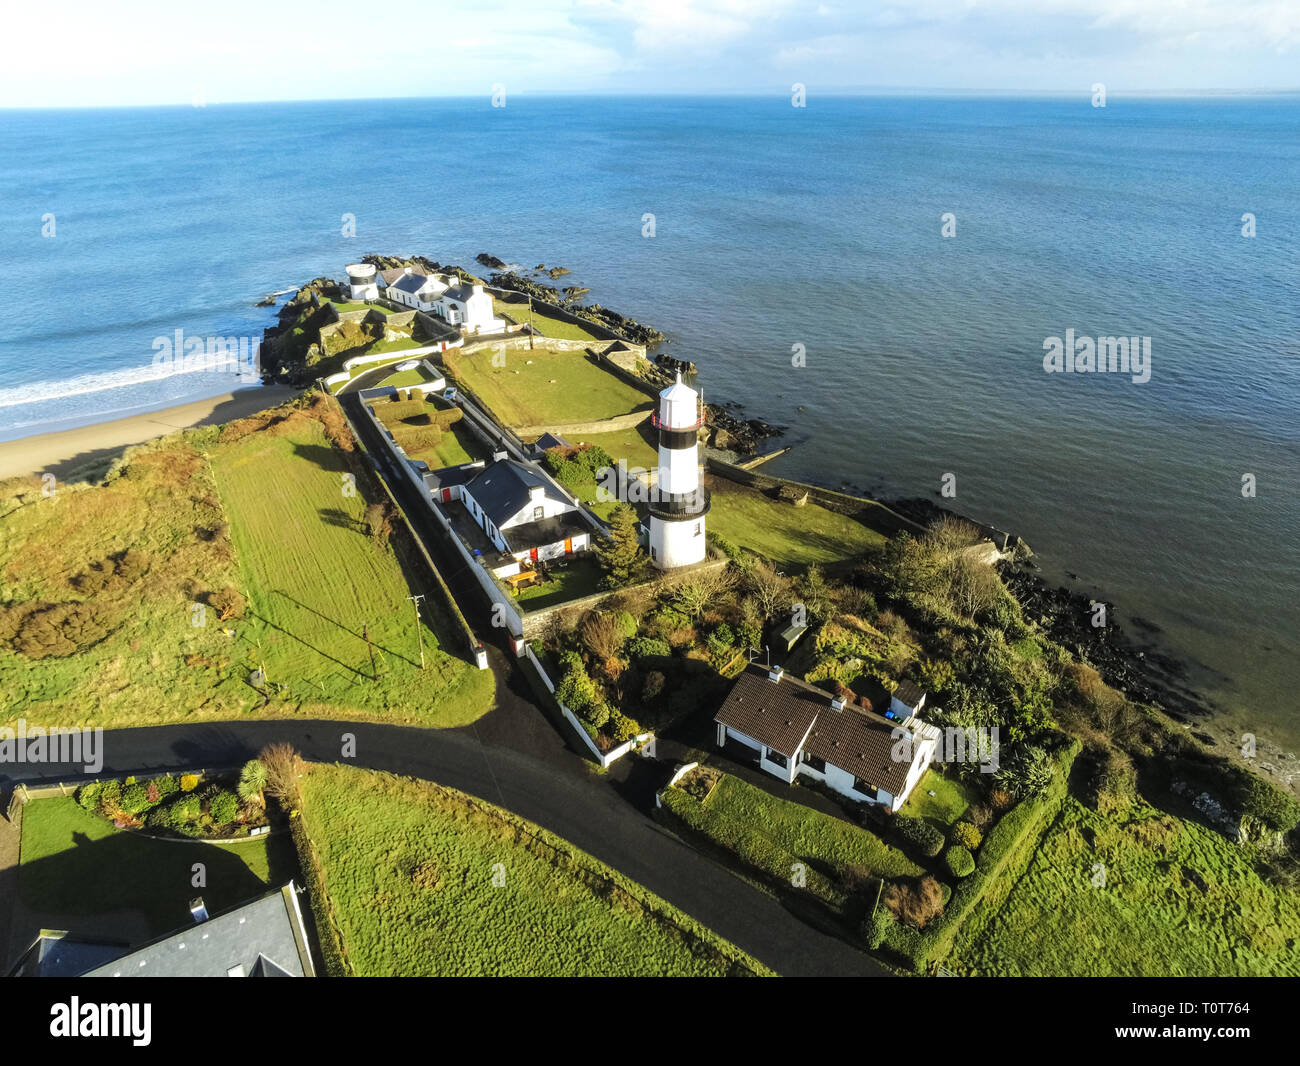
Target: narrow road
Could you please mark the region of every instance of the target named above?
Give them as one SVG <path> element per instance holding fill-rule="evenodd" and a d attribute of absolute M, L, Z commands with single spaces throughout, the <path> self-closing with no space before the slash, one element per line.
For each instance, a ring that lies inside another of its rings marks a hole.
<path fill-rule="evenodd" d="M 412 776 L 459 789 L 499 805 L 546 828 L 658 894 L 778 972 L 790 976 L 886 974 L 882 967 L 847 943 L 809 927 L 775 900 L 689 847 L 620 796 L 606 780 L 588 771 L 577 757 L 559 752 L 552 761 L 479 740 L 479 728 L 489 725 L 495 711 L 477 725 L 448 731 L 321 720 L 223 723 L 153 727 L 105 732 L 103 774 L 174 772 L 195 767 L 235 765 L 255 755 L 266 744 L 287 740 L 309 761 L 339 762 L 344 732 L 356 737 L 356 756 L 348 764 Z M 79 766 L 46 765 L 6 780 L 71 782 L 83 776 Z"/>

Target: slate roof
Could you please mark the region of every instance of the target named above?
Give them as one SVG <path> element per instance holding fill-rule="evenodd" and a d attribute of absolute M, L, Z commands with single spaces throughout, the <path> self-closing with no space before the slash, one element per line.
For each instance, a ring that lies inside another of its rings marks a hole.
<path fill-rule="evenodd" d="M 76 977 L 90 969 L 122 956 L 130 948 L 126 942 L 84 937 L 58 930 L 42 930 L 37 939 L 10 971 L 9 976 L 44 977 Z"/>
<path fill-rule="evenodd" d="M 391 287 L 413 295 L 419 292 L 430 280 L 424 275 L 414 273 L 409 275 L 404 275 L 392 283 Z"/>
<path fill-rule="evenodd" d="M 576 512 L 568 512 L 561 515 L 521 524 L 501 531 L 512 553 L 555 544 L 564 540 L 593 532 L 591 527 L 577 517 Z"/>
<path fill-rule="evenodd" d="M 892 756 L 896 741 L 891 734 L 897 724 L 874 713 L 848 706 L 839 711 L 832 710 L 828 705 L 818 717 L 804 744 L 805 752 L 839 768 L 892 795 L 899 795 L 904 788 L 911 761 L 895 761 Z"/>
<path fill-rule="evenodd" d="M 898 724 L 875 714 L 850 707 L 837 711 L 831 707 L 832 695 L 786 673 L 779 682 L 770 681 L 768 668 L 752 663 L 738 677 L 715 720 L 793 759 L 799 748 L 896 796 L 903 790 L 911 763 L 893 761 L 893 730 Z"/>
<path fill-rule="evenodd" d="M 548 480 L 539 472 L 515 460 L 496 461 L 465 485 L 481 509 L 499 530 L 501 524 L 512 518 L 530 502 L 532 488 L 542 487 L 548 497 L 559 498 Z M 510 531 L 504 531 L 507 537 Z"/>
<path fill-rule="evenodd" d="M 780 682 L 770 681 L 768 668 L 752 663 L 739 676 L 716 716 L 715 720 L 793 759 L 821 710 L 829 705 L 830 697 L 821 690 L 785 675 Z"/>
<path fill-rule="evenodd" d="M 90 977 L 227 977 L 233 968 L 241 966 L 243 975 L 270 976 L 278 969 L 280 976 L 315 976 L 293 881 L 282 888 L 138 948 L 113 961 L 89 970 L 83 975 Z"/>
<path fill-rule="evenodd" d="M 396 267 L 383 270 L 379 272 L 379 276 L 382 280 L 385 286 L 391 285 L 399 278 L 403 276 L 406 272 L 405 268 L 401 267 Z"/>
<path fill-rule="evenodd" d="M 917 685 L 910 681 L 904 680 L 899 682 L 892 696 L 908 707 L 914 710 L 918 708 L 925 696 L 924 691 Z"/>
<path fill-rule="evenodd" d="M 447 289 L 440 295 L 445 298 L 450 298 L 458 302 L 465 303 L 470 297 L 474 295 L 472 287 L 466 284 L 458 284 Z"/>

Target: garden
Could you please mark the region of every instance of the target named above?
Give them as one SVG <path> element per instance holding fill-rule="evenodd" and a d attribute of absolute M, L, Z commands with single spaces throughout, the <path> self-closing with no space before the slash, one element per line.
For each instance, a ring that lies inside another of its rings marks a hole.
<path fill-rule="evenodd" d="M 485 458 L 484 448 L 463 423 L 463 413 L 460 408 L 433 397 L 426 397 L 417 389 L 400 389 L 391 396 L 371 401 L 369 407 L 409 458 L 426 462 L 432 470 L 461 465 Z"/>

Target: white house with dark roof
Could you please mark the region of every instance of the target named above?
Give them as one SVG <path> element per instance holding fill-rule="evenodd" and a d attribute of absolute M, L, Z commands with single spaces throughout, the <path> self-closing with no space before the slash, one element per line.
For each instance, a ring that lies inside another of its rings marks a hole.
<path fill-rule="evenodd" d="M 497 550 L 507 556 L 504 566 L 493 566 L 493 572 L 502 577 L 518 572 L 520 561 L 547 561 L 588 549 L 593 527 L 582 516 L 578 508 L 538 466 L 502 457 L 490 463 L 479 463 L 431 472 L 423 478 L 434 500 L 446 506 L 459 502 Z"/>
<path fill-rule="evenodd" d="M 785 674 L 782 669 L 750 664 L 739 676 L 715 717 L 718 747 L 729 744 L 752 753 L 759 768 L 790 784 L 801 774 L 855 801 L 879 804 L 897 813 L 937 754 L 941 734 L 937 728 L 911 716 L 902 721 L 857 708 L 812 685 Z"/>
<path fill-rule="evenodd" d="M 383 271 L 380 276 L 385 286 L 384 295 L 391 301 L 426 313 L 435 314 L 452 326 L 471 334 L 499 332 L 505 329 L 505 321 L 495 316 L 493 299 L 482 285 L 464 282 L 454 275 L 426 275 L 410 267 Z"/>

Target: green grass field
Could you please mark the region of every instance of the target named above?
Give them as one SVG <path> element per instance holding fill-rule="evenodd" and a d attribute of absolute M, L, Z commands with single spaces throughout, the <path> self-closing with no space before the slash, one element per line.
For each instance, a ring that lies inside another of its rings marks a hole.
<path fill-rule="evenodd" d="M 1211 830 L 1140 804 L 1126 823 L 1103 817 L 1070 798 L 1030 865 L 997 914 L 972 945 L 959 941 L 948 968 L 983 975 L 1048 976 L 1300 976 L 1300 899 L 1260 878 L 1241 849 Z"/>
<path fill-rule="evenodd" d="M 360 976 L 612 975 L 718 975 L 736 972 L 766 972 L 760 964 L 657 897 L 550 833 L 470 796 L 428 783 L 341 766 L 311 765 L 302 780 L 304 799 L 303 824 L 321 864 L 330 907 L 351 970 Z"/>
<path fill-rule="evenodd" d="M 251 430 L 238 437 L 213 427 L 171 437 L 132 452 L 122 472 L 103 486 L 64 485 L 54 498 L 12 495 L 0 500 L 0 601 L 11 605 L 0 612 L 0 719 L 107 728 L 232 717 L 306 715 L 454 726 L 472 721 L 493 706 L 492 675 L 440 650 L 448 624 L 434 595 L 424 602 L 427 669 L 421 674 L 406 571 L 391 547 L 376 545 L 360 526 L 366 503 L 360 491 L 344 496 L 346 461 L 311 411 L 277 408 L 283 421 L 267 427 L 270 416 L 241 422 Z M 33 658 L 14 649 L 15 628 L 32 606 L 82 603 L 102 626 L 65 655 Z M 75 583 L 94 564 L 128 549 L 144 554 L 148 569 L 129 584 L 83 593 Z M 206 597 L 231 586 L 252 600 L 246 615 L 222 622 Z M 249 684 L 249 674 L 264 657 L 271 685 L 260 691 Z M 375 658 L 373 671 L 363 629 L 368 622 Z"/>
<path fill-rule="evenodd" d="M 266 836 L 232 846 L 156 840 L 116 829 L 105 820 L 82 810 L 70 796 L 35 800 L 23 808 L 19 890 L 25 905 L 40 913 L 69 919 L 68 925 L 75 930 L 75 918 L 128 910 L 142 911 L 152 936 L 191 925 L 188 900 L 201 894 L 211 913 L 236 905 L 298 876 L 293 844 L 287 834 Z M 205 863 L 207 884 L 200 889 L 192 886 L 193 863 Z"/>
<path fill-rule="evenodd" d="M 855 557 L 886 542 L 886 537 L 850 517 L 833 512 L 812 503 L 799 507 L 769 497 L 751 488 L 717 478 L 711 478 L 707 481 L 712 493 L 712 508 L 707 520 L 709 531 L 762 555 L 778 566 L 802 566 L 832 562 Z"/>
<path fill-rule="evenodd" d="M 517 599 L 524 610 L 534 611 L 590 595 L 599 592 L 603 573 L 592 553 L 588 551 L 571 556 L 567 568 L 552 567 L 551 579 L 540 585 L 532 585 L 519 591 Z"/>
<path fill-rule="evenodd" d="M 251 590 L 250 622 L 240 632 L 243 655 L 251 665 L 264 659 L 271 683 L 288 686 L 289 698 L 306 704 L 323 703 L 390 712 L 394 719 L 433 725 L 463 725 L 485 713 L 492 703 L 489 675 L 442 651 L 435 630 L 425 630 L 426 668 L 420 673 L 409 586 L 390 550 L 375 546 L 361 527 L 366 501 L 355 488 L 349 496 L 345 458 L 326 441 L 321 424 L 308 420 L 295 432 L 282 435 L 254 434 L 234 449 L 220 451 L 213 461 L 214 477 L 228 513 L 245 586 Z M 426 602 L 425 617 L 437 617 L 436 603 Z"/>
<path fill-rule="evenodd" d="M 570 340 L 599 341 L 595 334 L 582 326 L 559 319 L 534 304 L 531 319 L 533 325 L 543 336 L 559 339 Z M 507 315 L 523 325 L 530 321 L 528 302 L 516 303 L 494 298 L 494 313 L 498 316 Z"/>
<path fill-rule="evenodd" d="M 537 350 L 511 349 L 505 353 L 505 366 L 493 366 L 493 352 L 486 348 L 467 353 L 452 349 L 442 355 L 445 366 L 454 378 L 479 396 L 502 422 L 511 427 L 555 426 L 599 421 L 638 410 L 651 411 L 652 399 L 593 363 L 581 352 L 543 350 L 540 346 Z"/>

